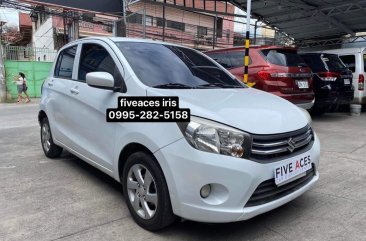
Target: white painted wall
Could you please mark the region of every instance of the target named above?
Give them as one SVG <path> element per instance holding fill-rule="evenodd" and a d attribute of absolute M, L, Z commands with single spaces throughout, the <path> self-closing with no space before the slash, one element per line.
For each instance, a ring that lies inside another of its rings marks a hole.
<path fill-rule="evenodd" d="M 36 56 L 35 60 L 38 61 L 48 61 L 51 57 L 46 51 L 38 50 L 41 49 L 54 50 L 54 31 L 52 23 L 52 17 L 49 17 L 43 24 L 39 26 L 35 32 L 33 34 L 33 47 L 37 49 L 35 54 Z M 55 56 L 52 56 L 52 60 L 53 58 Z"/>

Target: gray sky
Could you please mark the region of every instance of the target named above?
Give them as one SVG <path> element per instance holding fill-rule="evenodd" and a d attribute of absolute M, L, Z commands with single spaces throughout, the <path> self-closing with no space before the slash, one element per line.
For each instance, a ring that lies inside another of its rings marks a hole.
<path fill-rule="evenodd" d="M 2 20 L 8 22 L 7 25 L 14 25 L 18 26 L 19 24 L 18 10 L 7 8 L 0 7 L 0 20 Z"/>

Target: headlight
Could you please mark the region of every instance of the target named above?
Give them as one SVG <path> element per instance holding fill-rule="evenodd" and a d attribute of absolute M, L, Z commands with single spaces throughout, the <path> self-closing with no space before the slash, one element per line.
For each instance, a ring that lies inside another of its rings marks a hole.
<path fill-rule="evenodd" d="M 218 123 L 205 119 L 192 116 L 191 118 L 191 122 L 187 123 L 178 123 L 181 130 L 186 139 L 192 147 L 202 151 L 227 155 L 235 157 L 245 157 L 249 156 L 250 144 L 251 140 L 248 134 L 225 125 Z"/>

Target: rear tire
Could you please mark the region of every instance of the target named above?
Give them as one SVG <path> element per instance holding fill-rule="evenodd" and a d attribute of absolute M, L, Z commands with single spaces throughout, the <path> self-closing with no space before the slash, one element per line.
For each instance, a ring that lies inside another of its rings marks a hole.
<path fill-rule="evenodd" d="M 131 214 L 136 223 L 143 228 L 152 231 L 158 230 L 168 226 L 174 222 L 176 218 L 172 211 L 171 203 L 168 189 L 164 175 L 157 162 L 154 157 L 142 151 L 131 154 L 128 158 L 123 169 L 122 183 L 124 192 L 124 196 L 128 207 Z"/>
<path fill-rule="evenodd" d="M 43 150 L 45 155 L 50 158 L 56 158 L 60 156 L 63 150 L 62 148 L 56 145 L 53 141 L 52 135 L 48 119 L 47 117 L 46 117 L 41 120 L 41 131 L 40 129 L 41 141 L 42 148 Z"/>

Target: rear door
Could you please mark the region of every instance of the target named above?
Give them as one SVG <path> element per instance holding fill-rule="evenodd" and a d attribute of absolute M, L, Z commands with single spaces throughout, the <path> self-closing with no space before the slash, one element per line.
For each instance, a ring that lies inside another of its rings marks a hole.
<path fill-rule="evenodd" d="M 70 95 L 69 91 L 75 71 L 75 59 L 78 48 L 78 45 L 73 45 L 75 46 L 68 47 L 60 51 L 52 75 L 45 83 L 45 88 L 47 88 L 47 100 L 48 98 L 47 107 L 47 113 L 49 118 L 53 136 L 56 142 L 61 142 L 62 144 L 69 145 L 71 144 L 71 135 L 72 137 L 70 117 L 69 119 L 68 117 L 70 109 L 69 107 L 70 103 Z"/>
<path fill-rule="evenodd" d="M 80 57 L 78 62 L 77 75 L 70 87 L 71 99 L 70 106 L 71 118 L 73 130 L 75 134 L 74 139 L 74 143 L 75 151 L 84 156 L 87 160 L 111 173 L 113 165 L 113 154 L 114 148 L 116 123 L 106 123 L 106 108 L 117 108 L 117 100 L 118 96 L 124 94 L 120 92 L 92 87 L 86 84 L 86 74 L 90 72 L 94 72 L 98 71 L 107 72 L 113 75 L 115 80 L 116 86 L 121 86 L 123 82 L 122 76 L 124 75 L 123 68 L 116 55 L 105 42 L 97 40 L 83 41 L 80 52 Z"/>

